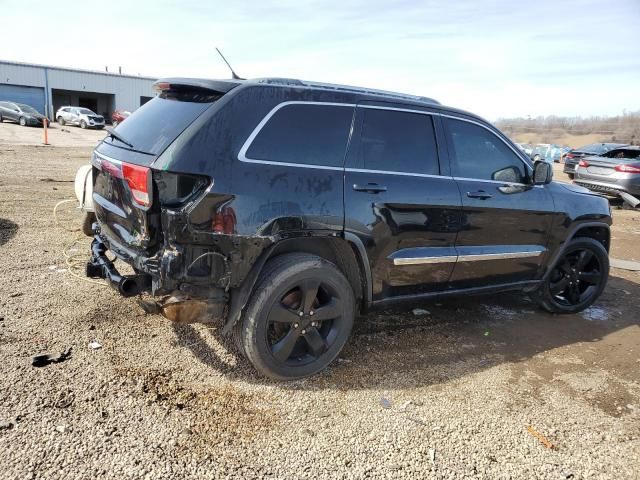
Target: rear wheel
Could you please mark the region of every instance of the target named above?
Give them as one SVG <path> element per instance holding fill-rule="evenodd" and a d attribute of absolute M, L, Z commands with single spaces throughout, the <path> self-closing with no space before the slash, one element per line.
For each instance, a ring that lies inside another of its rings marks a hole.
<path fill-rule="evenodd" d="M 355 312 L 355 301 L 353 291 L 348 281 L 335 265 L 317 256 L 296 253 L 279 256 L 268 262 L 260 277 L 242 320 L 236 324 L 234 334 L 242 352 L 261 373 L 274 379 L 291 380 L 312 375 L 327 367 L 337 356 L 347 342 L 353 323 Z"/>
<path fill-rule="evenodd" d="M 20 117 L 19 122 L 20 126 L 26 126 L 27 124 L 25 117 Z"/>
<path fill-rule="evenodd" d="M 575 178 L 575 174 L 573 173 L 567 173 L 568 177 L 573 180 Z"/>
<path fill-rule="evenodd" d="M 0 123 L 4 122 L 3 121 L 3 118 L 1 114 L 0 115 Z"/>
<path fill-rule="evenodd" d="M 87 125 L 85 121 L 83 120 L 81 120 L 80 123 L 80 128 L 85 129 L 87 128 Z"/>
<path fill-rule="evenodd" d="M 609 272 L 609 260 L 607 251 L 601 243 L 591 238 L 578 237 L 570 241 L 558 262 L 539 289 L 533 292 L 532 296 L 542 308 L 554 313 L 574 313 L 579 312 L 590 306 L 600 295 L 605 288 Z"/>
<path fill-rule="evenodd" d="M 65 125 L 65 121 L 63 117 L 62 118 L 61 116 L 57 118 L 57 123 L 58 121 L 59 125 L 63 126 Z"/>

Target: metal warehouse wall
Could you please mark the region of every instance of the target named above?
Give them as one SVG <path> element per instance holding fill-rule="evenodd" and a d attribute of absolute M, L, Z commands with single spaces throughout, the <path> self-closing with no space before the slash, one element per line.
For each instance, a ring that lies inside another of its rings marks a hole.
<path fill-rule="evenodd" d="M 101 93 L 115 95 L 115 108 L 133 111 L 140 106 L 140 97 L 150 97 L 154 96 L 152 85 L 155 79 L 144 77 L 139 77 L 61 68 L 41 65 L 34 65 L 0 61 L 0 84 L 6 84 L 39 87 L 45 88 L 50 110 L 49 114 L 52 118 L 52 89 L 59 89 L 68 91 Z"/>

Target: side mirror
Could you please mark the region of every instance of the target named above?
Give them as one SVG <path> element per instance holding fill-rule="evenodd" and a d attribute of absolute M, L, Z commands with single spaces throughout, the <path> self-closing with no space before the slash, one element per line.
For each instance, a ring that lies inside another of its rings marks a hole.
<path fill-rule="evenodd" d="M 534 161 L 533 182 L 534 185 L 542 185 L 551 183 L 553 176 L 553 172 L 551 164 L 541 160 Z"/>
<path fill-rule="evenodd" d="M 521 174 L 518 168 L 513 166 L 509 166 L 493 173 L 492 178 L 493 180 L 500 181 L 507 183 L 521 183 Z"/>

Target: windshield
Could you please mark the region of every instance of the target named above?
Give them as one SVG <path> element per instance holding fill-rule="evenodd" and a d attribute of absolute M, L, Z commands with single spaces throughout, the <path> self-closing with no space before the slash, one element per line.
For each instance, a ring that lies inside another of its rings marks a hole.
<path fill-rule="evenodd" d="M 78 109 L 80 114 L 91 115 L 96 115 L 94 112 L 88 109 L 84 108 L 80 108 Z"/>
<path fill-rule="evenodd" d="M 131 114 L 126 121 L 118 125 L 116 132 L 133 145 L 135 150 L 158 155 L 163 152 L 166 147 L 177 138 L 180 133 L 217 100 L 221 95 L 216 94 L 186 93 L 166 92 L 151 100 Z M 118 140 L 108 136 L 105 142 L 120 146 L 125 146 Z"/>
<path fill-rule="evenodd" d="M 18 104 L 18 106 L 23 112 L 35 114 L 39 114 L 39 112 L 31 106 L 23 104 Z"/>

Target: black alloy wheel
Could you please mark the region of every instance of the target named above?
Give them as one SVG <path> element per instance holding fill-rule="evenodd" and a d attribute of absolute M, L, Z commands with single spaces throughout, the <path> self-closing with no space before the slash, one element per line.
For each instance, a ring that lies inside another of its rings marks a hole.
<path fill-rule="evenodd" d="M 294 253 L 277 257 L 267 263 L 257 283 L 242 320 L 235 326 L 235 339 L 240 349 L 260 372 L 269 377 L 284 380 L 300 378 L 315 374 L 330 364 L 341 351 L 349 337 L 355 314 L 355 300 L 352 287 L 340 270 L 332 263 L 314 255 Z"/>
<path fill-rule="evenodd" d="M 339 292 L 335 291 L 332 286 L 315 279 L 305 279 L 288 292 L 278 301 L 274 302 L 268 315 L 267 341 L 270 345 L 271 353 L 276 360 L 295 366 L 305 365 L 319 359 L 329 348 L 336 339 L 342 317 L 342 302 Z"/>
<path fill-rule="evenodd" d="M 567 246 L 543 285 L 537 292 L 535 296 L 543 308 L 556 313 L 574 313 L 583 310 L 589 306 L 600 296 L 606 284 L 609 271 L 609 263 L 607 251 L 601 243 L 591 238 L 579 237 L 572 240 Z"/>

